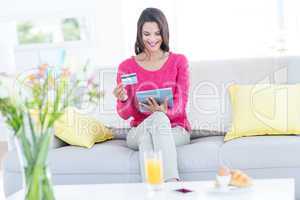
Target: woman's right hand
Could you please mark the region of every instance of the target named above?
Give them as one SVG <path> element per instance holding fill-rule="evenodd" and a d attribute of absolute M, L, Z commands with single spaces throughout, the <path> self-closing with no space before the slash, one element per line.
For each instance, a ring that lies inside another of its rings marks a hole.
<path fill-rule="evenodd" d="M 113 93 L 116 98 L 121 101 L 126 101 L 128 98 L 127 92 L 121 82 L 114 90 Z"/>

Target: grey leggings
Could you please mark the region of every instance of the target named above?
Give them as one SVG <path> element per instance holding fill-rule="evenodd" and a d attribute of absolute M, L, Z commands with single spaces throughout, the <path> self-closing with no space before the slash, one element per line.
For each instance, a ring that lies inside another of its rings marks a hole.
<path fill-rule="evenodd" d="M 170 122 L 169 118 L 162 112 L 154 112 L 142 122 L 139 126 L 133 128 L 132 127 L 127 136 L 127 146 L 135 150 L 139 150 L 140 166 L 141 173 L 143 181 L 145 181 L 144 160 L 143 156 L 144 152 L 152 150 L 159 150 L 162 152 L 163 162 L 164 179 L 166 180 L 172 178 L 179 178 L 177 163 L 177 157 L 176 146 L 178 146 L 190 143 L 190 134 L 183 128 L 179 126 L 172 128 Z"/>

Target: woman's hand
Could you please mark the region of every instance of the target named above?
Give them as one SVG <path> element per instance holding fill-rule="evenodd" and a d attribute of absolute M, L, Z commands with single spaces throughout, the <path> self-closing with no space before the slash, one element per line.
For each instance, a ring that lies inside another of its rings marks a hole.
<path fill-rule="evenodd" d="M 168 108 L 168 101 L 169 100 L 165 99 L 164 103 L 159 105 L 154 98 L 150 97 L 148 100 L 148 105 L 146 104 L 141 103 L 141 106 L 145 107 L 148 110 L 152 113 L 158 111 L 160 111 L 166 113 Z"/>
<path fill-rule="evenodd" d="M 114 90 L 113 93 L 116 98 L 121 101 L 126 101 L 128 98 L 127 92 L 121 82 Z"/>

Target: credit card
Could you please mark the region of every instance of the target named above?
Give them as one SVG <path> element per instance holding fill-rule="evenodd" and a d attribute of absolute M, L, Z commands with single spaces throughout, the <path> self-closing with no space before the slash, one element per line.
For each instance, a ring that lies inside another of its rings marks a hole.
<path fill-rule="evenodd" d="M 137 77 L 136 73 L 130 73 L 132 74 L 127 74 L 121 75 L 122 84 L 125 86 L 128 85 L 132 85 L 137 83 Z"/>

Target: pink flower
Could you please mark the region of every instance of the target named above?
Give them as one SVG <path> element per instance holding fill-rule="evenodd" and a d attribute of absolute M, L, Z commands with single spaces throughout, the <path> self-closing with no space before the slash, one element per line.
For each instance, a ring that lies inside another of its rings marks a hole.
<path fill-rule="evenodd" d="M 43 64 L 39 66 L 38 75 L 39 77 L 43 77 L 44 76 L 46 71 L 49 66 L 48 64 Z"/>
<path fill-rule="evenodd" d="M 69 68 L 66 68 L 62 69 L 62 76 L 64 77 L 68 77 L 72 74 L 71 73 Z"/>
<path fill-rule="evenodd" d="M 93 84 L 94 80 L 94 76 L 92 76 L 88 79 L 87 84 L 88 85 L 89 85 Z"/>

